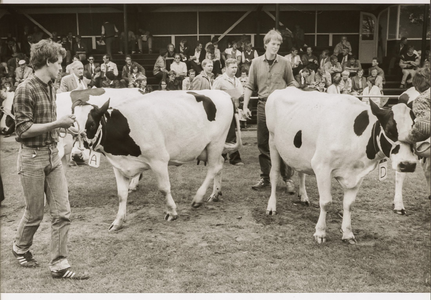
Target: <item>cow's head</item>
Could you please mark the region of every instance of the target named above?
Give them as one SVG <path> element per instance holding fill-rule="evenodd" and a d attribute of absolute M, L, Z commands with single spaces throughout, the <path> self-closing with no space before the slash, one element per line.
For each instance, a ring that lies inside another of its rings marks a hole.
<path fill-rule="evenodd" d="M 413 146 L 409 144 L 399 141 L 404 139 L 408 134 L 413 125 L 413 121 L 410 108 L 403 104 L 394 105 L 391 109 L 380 109 L 372 100 L 370 102 L 372 113 L 377 117 L 383 131 L 379 128 L 376 129 L 374 138 L 382 152 L 391 159 L 393 169 L 400 172 L 414 172 L 416 165 L 417 159 L 413 151 Z"/>
<path fill-rule="evenodd" d="M 89 140 L 97 139 L 96 133 L 102 129 L 98 128 L 101 126 L 102 119 L 104 115 L 107 111 L 109 107 L 110 100 L 107 100 L 101 107 L 91 104 L 85 102 L 79 104 L 74 107 L 74 113 L 76 117 L 76 121 L 78 122 L 81 131 L 85 130 L 86 134 L 87 144 Z"/>

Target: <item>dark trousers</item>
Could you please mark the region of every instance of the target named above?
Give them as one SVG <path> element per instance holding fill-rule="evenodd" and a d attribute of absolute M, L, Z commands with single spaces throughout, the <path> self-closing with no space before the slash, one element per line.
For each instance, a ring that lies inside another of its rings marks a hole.
<path fill-rule="evenodd" d="M 235 143 L 236 141 L 236 122 L 234 118 L 229 129 L 228 134 L 226 140 L 227 143 Z M 231 153 L 222 155 L 226 160 L 228 155 L 229 157 L 229 163 L 231 164 L 235 164 L 241 162 L 242 162 L 239 151 L 236 151 Z"/>
<path fill-rule="evenodd" d="M 157 79 L 160 84 L 161 81 L 165 81 L 166 82 L 167 75 L 166 73 L 161 71 L 161 72 L 158 73 L 154 75 Z"/>
<path fill-rule="evenodd" d="M 196 76 L 200 74 L 201 73 L 203 69 L 202 69 L 201 65 L 199 65 L 194 61 L 190 61 L 190 67 L 195 71 L 196 75 Z"/>
<path fill-rule="evenodd" d="M 266 102 L 258 101 L 257 110 L 257 136 L 258 148 L 260 152 L 259 157 L 259 162 L 261 169 L 261 178 L 269 181 L 269 175 L 271 168 L 271 164 L 269 144 L 269 132 L 266 124 L 265 107 Z M 283 162 L 281 163 L 280 172 L 282 177 L 285 182 L 293 176 L 293 170 Z"/>

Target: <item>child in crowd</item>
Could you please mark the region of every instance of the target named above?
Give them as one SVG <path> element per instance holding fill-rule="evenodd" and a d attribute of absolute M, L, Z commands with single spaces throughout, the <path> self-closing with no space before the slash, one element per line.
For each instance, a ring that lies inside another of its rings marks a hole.
<path fill-rule="evenodd" d="M 160 83 L 160 91 L 167 91 L 168 89 L 167 90 L 167 85 L 166 81 L 163 81 L 163 79 Z"/>
<path fill-rule="evenodd" d="M 152 87 L 147 85 L 147 77 L 143 75 L 138 78 L 137 82 L 139 89 L 139 91 L 143 94 L 149 93 L 153 91 L 152 88 Z"/>
<path fill-rule="evenodd" d="M 190 90 L 191 88 L 191 82 L 192 82 L 196 75 L 194 69 L 190 69 L 188 73 L 189 73 L 189 76 L 184 79 L 182 83 L 182 90 Z"/>

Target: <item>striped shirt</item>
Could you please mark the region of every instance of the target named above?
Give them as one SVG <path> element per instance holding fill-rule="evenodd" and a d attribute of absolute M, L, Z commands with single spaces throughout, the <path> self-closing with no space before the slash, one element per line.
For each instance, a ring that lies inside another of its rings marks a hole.
<path fill-rule="evenodd" d="M 29 129 L 34 124 L 41 124 L 53 122 L 57 119 L 56 110 L 56 92 L 51 82 L 47 84 L 34 75 L 31 79 L 27 79 L 24 83 L 19 85 L 16 90 L 13 102 L 13 107 L 15 116 L 17 141 L 29 147 L 41 147 L 58 142 L 58 129 L 53 130 L 31 138 L 21 138 L 21 135 Z"/>

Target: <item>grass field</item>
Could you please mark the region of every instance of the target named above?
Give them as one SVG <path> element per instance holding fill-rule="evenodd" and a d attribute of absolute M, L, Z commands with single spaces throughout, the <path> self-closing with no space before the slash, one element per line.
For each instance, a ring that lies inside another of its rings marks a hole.
<path fill-rule="evenodd" d="M 121 231 L 110 233 L 107 228 L 115 218 L 118 207 L 115 181 L 112 168 L 103 157 L 100 169 L 83 166 L 67 168 L 72 210 L 72 224 L 70 234 L 70 261 L 75 268 L 90 273 L 90 280 L 81 282 L 57 281 L 50 277 L 48 266 L 49 260 L 50 226 L 48 212 L 35 237 L 33 252 L 41 267 L 35 269 L 20 268 L 11 252 L 12 243 L 24 206 L 19 178 L 16 172 L 17 143 L 11 138 L 1 140 L 1 170 L 6 196 L 1 207 L 1 293 L 207 293 L 294 293 L 352 292 L 359 293 L 390 292 L 430 293 L 430 203 L 421 169 L 407 177 L 404 190 L 404 199 L 407 215 L 402 217 L 391 212 L 394 193 L 394 171 L 390 170 L 387 181 L 379 182 L 376 169 L 366 177 L 353 207 L 352 224 L 358 244 L 349 245 L 341 241 L 341 219 L 338 214 L 342 209 L 342 192 L 337 182 L 333 182 L 333 202 L 327 218 L 327 243 L 320 245 L 315 243 L 313 236 L 320 209 L 292 205 L 296 195 L 287 195 L 280 186 L 278 192 L 277 215 L 268 217 L 265 213 L 270 190 L 256 192 L 249 187 L 258 180 L 259 170 L 255 132 L 245 132 L 243 140 L 246 144 L 241 152 L 245 166 L 237 168 L 226 163 L 223 172 L 223 197 L 221 202 L 205 203 L 201 208 L 193 209 L 190 205 L 193 196 L 203 180 L 207 168 L 194 163 L 169 168 L 173 195 L 178 207 L 179 218 L 173 222 L 164 221 L 164 202 L 151 172 L 145 173 L 138 191 L 129 195 L 127 221 Z M 310 201 L 319 201 L 315 178 L 310 176 L 306 179 Z"/>

